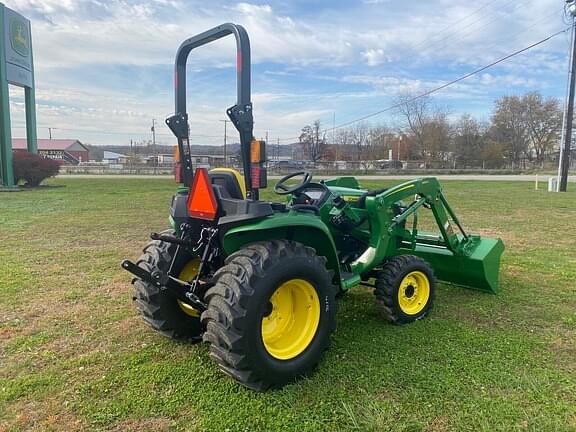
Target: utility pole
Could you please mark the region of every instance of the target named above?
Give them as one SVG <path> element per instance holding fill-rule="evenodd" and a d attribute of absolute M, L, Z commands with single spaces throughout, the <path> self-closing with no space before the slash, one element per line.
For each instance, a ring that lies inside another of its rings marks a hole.
<path fill-rule="evenodd" d="M 336 113 L 334 110 L 333 114 L 332 123 L 332 143 L 334 146 L 335 151 L 334 154 L 334 162 L 338 161 L 338 148 L 336 142 L 335 133 L 336 135 L 335 129 L 336 131 Z"/>
<path fill-rule="evenodd" d="M 52 140 L 52 128 L 50 127 L 48 128 L 49 132 L 49 139 Z"/>
<path fill-rule="evenodd" d="M 268 130 L 266 133 L 265 145 L 267 146 L 268 144 Z M 268 152 L 267 151 L 265 156 L 267 161 L 268 159 Z"/>
<path fill-rule="evenodd" d="M 223 120 L 219 120 L 224 123 L 224 166 L 226 167 L 228 166 L 227 159 L 227 123 L 230 121 L 225 119 Z"/>
<path fill-rule="evenodd" d="M 576 29 L 574 16 L 576 18 L 576 0 L 566 0 L 567 9 L 572 17 L 572 29 L 571 52 L 569 79 L 569 85 L 567 99 L 564 116 L 564 130 L 560 155 L 558 177 L 558 192 L 567 192 L 568 173 L 570 165 L 570 159 L 572 139 L 572 133 L 574 110 L 574 102 L 576 82 Z"/>
<path fill-rule="evenodd" d="M 156 149 L 156 142 L 155 123 L 155 119 L 152 119 L 152 126 L 151 128 L 153 141 L 152 139 L 152 151 L 155 156 L 154 170 L 154 174 L 156 174 L 156 166 L 157 168 L 159 162 L 158 159 L 159 159 L 157 150 Z"/>

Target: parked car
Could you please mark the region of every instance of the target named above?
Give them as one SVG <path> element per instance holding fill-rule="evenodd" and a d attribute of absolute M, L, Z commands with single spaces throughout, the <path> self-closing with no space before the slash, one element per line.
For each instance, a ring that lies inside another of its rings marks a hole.
<path fill-rule="evenodd" d="M 305 166 L 303 162 L 304 161 L 285 160 L 282 160 L 278 161 L 270 161 L 269 164 L 269 168 L 271 168 L 279 170 L 296 170 L 303 169 Z"/>
<path fill-rule="evenodd" d="M 399 160 L 380 160 L 382 161 L 378 161 L 379 167 L 381 169 L 402 169 L 403 165 L 401 161 Z"/>

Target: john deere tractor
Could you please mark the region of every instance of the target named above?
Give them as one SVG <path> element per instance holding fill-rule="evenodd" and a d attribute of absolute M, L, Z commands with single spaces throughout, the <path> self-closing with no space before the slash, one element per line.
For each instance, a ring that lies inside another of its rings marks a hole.
<path fill-rule="evenodd" d="M 274 187 L 275 193 L 286 198 L 281 202 L 259 201 L 259 189 L 267 187 L 265 143 L 253 138 L 253 113 L 250 95 L 250 51 L 248 34 L 240 25 L 224 24 L 184 41 L 178 50 L 175 65 L 175 114 L 165 121 L 177 138 L 179 158 L 176 176 L 181 180 L 170 206 L 170 230 L 152 234 L 142 256 L 134 263 L 125 259 L 121 266 L 134 275 L 134 300 L 144 321 L 160 333 L 173 339 L 202 340 L 210 344 L 210 355 L 222 371 L 247 387 L 258 390 L 281 386 L 309 373 L 318 364 L 336 326 L 336 298 L 355 287 L 363 285 L 373 288 L 375 299 L 385 318 L 393 324 L 405 324 L 421 319 L 429 313 L 434 299 L 436 280 L 495 293 L 498 286 L 499 261 L 504 248 L 502 241 L 466 233 L 447 201 L 437 180 L 431 177 L 412 180 L 387 189 L 366 190 L 351 176 L 315 182 L 310 172 L 298 172 L 282 178 Z M 237 103 L 226 111 L 240 135 L 243 176 L 233 169 L 194 169 L 190 154 L 188 117 L 186 107 L 186 63 L 191 50 L 231 34 L 235 36 L 237 48 Z M 418 214 L 431 211 L 439 232 L 426 232 L 418 230 Z"/>

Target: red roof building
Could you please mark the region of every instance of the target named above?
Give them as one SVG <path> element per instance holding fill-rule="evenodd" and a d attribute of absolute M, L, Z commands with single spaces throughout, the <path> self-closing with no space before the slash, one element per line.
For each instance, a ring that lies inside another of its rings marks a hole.
<path fill-rule="evenodd" d="M 89 150 L 80 141 L 71 139 L 37 139 L 38 149 L 38 153 L 43 156 L 61 161 L 62 163 L 76 165 L 81 162 L 87 162 L 89 159 Z M 12 149 L 15 151 L 23 151 L 27 150 L 27 143 L 26 139 L 18 138 L 14 138 L 12 141 Z"/>

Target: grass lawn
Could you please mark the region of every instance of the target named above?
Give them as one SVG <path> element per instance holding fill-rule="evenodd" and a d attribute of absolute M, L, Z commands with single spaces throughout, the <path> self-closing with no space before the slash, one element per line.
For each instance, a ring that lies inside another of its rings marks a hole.
<path fill-rule="evenodd" d="M 576 431 L 576 192 L 553 195 L 524 182 L 443 182 L 447 197 L 468 230 L 502 238 L 506 245 L 501 274 L 501 292 L 496 296 L 439 284 L 434 310 L 427 319 L 400 328 L 382 322 L 369 289 L 355 289 L 340 301 L 337 330 L 328 353 L 313 376 L 283 389 L 260 394 L 245 389 L 220 373 L 208 356 L 207 346 L 176 343 L 157 335 L 140 320 L 132 304 L 130 276 L 118 266 L 123 257 L 136 258 L 149 233 L 167 227 L 168 208 L 174 185 L 170 180 L 65 179 L 49 181 L 55 188 L 0 195 L 0 431 L 37 430 L 77 430 L 344 431 L 348 430 L 387 431 Z M 391 183 L 364 183 L 373 188 Z"/>

